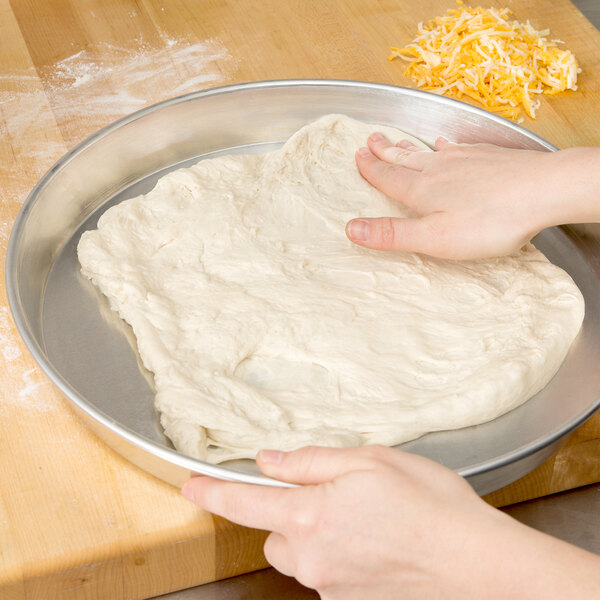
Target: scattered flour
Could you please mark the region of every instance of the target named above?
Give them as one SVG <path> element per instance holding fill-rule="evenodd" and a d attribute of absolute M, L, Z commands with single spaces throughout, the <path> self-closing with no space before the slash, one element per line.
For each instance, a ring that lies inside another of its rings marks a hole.
<path fill-rule="evenodd" d="M 0 247 L 6 247 L 10 236 L 10 232 L 13 224 L 3 219 L 0 223 Z"/>
<path fill-rule="evenodd" d="M 23 373 L 22 380 L 24 385 L 19 392 L 19 399 L 29 398 L 30 399 L 36 395 L 35 393 L 38 388 L 50 384 L 50 381 L 44 378 L 40 379 L 39 369 L 33 368 Z M 43 409 L 48 408 L 48 404 L 44 403 L 39 406 Z"/>
<path fill-rule="evenodd" d="M 12 386 L 6 382 L 2 389 L 2 395 L 0 399 L 0 415 L 6 416 L 7 412 L 16 409 L 20 411 L 30 411 L 46 413 L 56 409 L 59 404 L 55 396 L 47 393 L 43 388 L 50 385 L 49 381 L 38 367 L 28 368 L 23 355 L 17 331 L 13 323 L 7 306 L 1 306 L 0 311 L 0 361 L 4 361 L 3 370 L 8 373 L 17 373 L 25 368 L 20 377 L 16 376 Z"/>
<path fill-rule="evenodd" d="M 33 67 L 15 72 L 0 74 L 0 101 L 2 116 L 0 123 L 0 134 L 7 137 L 13 149 L 17 146 L 19 154 L 14 159 L 16 170 L 4 164 L 4 170 L 10 184 L 2 191 L 3 204 L 17 199 L 21 205 L 32 186 L 68 148 L 117 119 L 139 109 L 171 97 L 225 82 L 224 68 L 232 63 L 232 57 L 224 47 L 212 40 L 193 42 L 166 38 L 164 46 L 157 48 L 140 42 L 136 48 L 125 48 L 109 44 L 90 46 L 42 70 L 43 88 L 38 85 L 38 74 Z M 58 124 L 60 133 L 52 137 L 48 135 L 47 123 Z M 20 147 L 19 140 L 26 140 L 27 146 Z"/>
<path fill-rule="evenodd" d="M 225 49 L 213 41 L 191 43 L 167 39 L 166 46 L 159 48 L 148 47 L 143 44 L 134 49 L 117 47 L 109 44 L 87 48 L 57 63 L 46 77 L 51 85 L 48 93 L 59 122 L 75 119 L 79 127 L 82 119 L 91 129 L 88 134 L 120 117 L 146 106 L 174 96 L 220 83 L 223 79 L 221 67 L 232 58 Z"/>
<path fill-rule="evenodd" d="M 0 345 L 4 361 L 11 362 L 21 357 L 22 353 L 12 325 L 8 307 L 2 306 L 0 309 Z"/>
<path fill-rule="evenodd" d="M 16 412 L 21 415 L 26 412 L 33 413 L 48 413 L 57 410 L 61 405 L 60 396 L 49 389 L 50 382 L 38 367 L 26 369 L 19 378 L 15 377 L 14 386 L 3 386 L 0 401 L 0 418 L 4 419 Z M 25 362 L 21 362 L 21 366 L 25 366 Z"/>
<path fill-rule="evenodd" d="M 213 40 L 195 42 L 182 40 L 166 39 L 162 47 L 151 47 L 141 42 L 134 48 L 125 48 L 108 44 L 90 46 L 38 72 L 32 67 L 0 74 L 0 137 L 8 142 L 0 147 L 0 168 L 5 184 L 0 192 L 2 215 L 0 223 L 0 247 L 5 253 L 17 206 L 21 205 L 36 182 L 66 150 L 109 123 L 136 110 L 174 96 L 226 82 L 223 68 L 232 63 L 232 58 L 225 48 Z M 59 396 L 45 387 L 51 384 L 37 367 L 14 377 L 13 386 L 5 385 L 0 396 L 0 415 L 15 409 L 48 412 L 60 406 Z M 0 306 L 0 360 L 5 360 L 7 372 L 16 372 L 17 362 L 23 368 L 27 367 L 8 309 Z"/>

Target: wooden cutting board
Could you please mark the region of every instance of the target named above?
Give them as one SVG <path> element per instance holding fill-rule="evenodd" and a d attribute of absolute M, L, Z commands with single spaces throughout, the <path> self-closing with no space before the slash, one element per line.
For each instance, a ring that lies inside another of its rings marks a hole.
<path fill-rule="evenodd" d="M 117 3 L 87 0 L 0 0 L 0 245 L 4 254 L 13 221 L 29 190 L 54 161 L 89 134 L 125 114 L 165 98 L 208 87 L 254 80 L 285 78 L 339 78 L 411 85 L 403 76 L 401 62 L 387 62 L 388 46 L 406 44 L 414 35 L 417 22 L 443 13 L 455 3 L 438 0 L 238 0 L 123 0 Z M 3 287 L 0 296 L 0 373 L 2 380 L 0 403 L 0 595 L 3 599 L 142 598 L 264 567 L 261 550 L 264 534 L 243 529 L 208 515 L 185 501 L 176 490 L 129 464 L 95 438 L 71 413 L 66 402 L 35 364 L 13 327 Z M 544 100 L 537 119 L 523 124 L 558 146 L 600 144 L 599 80 L 600 35 L 568 0 L 506 0 L 515 17 L 552 30 L 575 53 L 583 69 L 579 91 Z M 568 445 L 535 472 L 487 498 L 494 504 L 504 504 L 600 480 L 600 416 L 596 416 L 576 432 Z M 496 0 L 485 5 L 502 6 Z"/>

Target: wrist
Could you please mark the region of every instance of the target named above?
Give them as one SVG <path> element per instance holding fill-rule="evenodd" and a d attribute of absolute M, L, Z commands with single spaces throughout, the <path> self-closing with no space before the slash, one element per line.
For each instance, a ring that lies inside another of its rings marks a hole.
<path fill-rule="evenodd" d="M 544 156 L 544 164 L 537 179 L 540 191 L 539 204 L 536 210 L 543 227 L 573 223 L 587 223 L 600 221 L 600 148 L 588 147 L 578 147 L 558 151 Z"/>
<path fill-rule="evenodd" d="M 489 545 L 478 555 L 479 571 L 475 573 L 487 591 L 478 596 L 478 600 L 537 600 L 541 598 L 561 598 L 561 600 L 571 600 L 600 597 L 600 557 L 522 524 L 497 510 L 496 515 L 489 520 L 490 527 L 487 539 Z"/>

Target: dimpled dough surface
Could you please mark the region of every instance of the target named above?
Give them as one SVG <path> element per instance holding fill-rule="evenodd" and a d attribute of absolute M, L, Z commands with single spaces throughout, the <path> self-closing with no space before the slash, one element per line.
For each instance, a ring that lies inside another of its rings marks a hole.
<path fill-rule="evenodd" d="M 489 421 L 517 406 L 539 391 L 556 372 L 580 327 L 584 310 L 582 296 L 570 277 L 531 245 L 504 258 L 457 262 L 440 260 L 410 253 L 380 253 L 355 246 L 344 235 L 345 222 L 356 216 L 405 216 L 411 213 L 364 182 L 355 166 L 354 153 L 372 131 L 381 129 L 395 142 L 407 135 L 393 129 L 361 123 L 340 115 L 328 115 L 300 130 L 279 150 L 263 155 L 234 155 L 208 159 L 165 175 L 150 193 L 120 203 L 103 213 L 96 230 L 84 232 L 77 249 L 83 272 L 108 298 L 112 308 L 133 327 L 142 361 L 154 375 L 155 401 L 165 431 L 180 452 L 215 463 L 232 458 L 253 457 L 260 448 L 290 449 L 309 444 L 351 446 L 373 443 L 394 445 L 431 431 L 457 428 Z"/>

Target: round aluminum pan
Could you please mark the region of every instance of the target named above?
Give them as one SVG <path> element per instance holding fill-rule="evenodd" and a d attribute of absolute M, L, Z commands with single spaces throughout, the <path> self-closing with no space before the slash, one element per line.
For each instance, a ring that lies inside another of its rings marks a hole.
<path fill-rule="evenodd" d="M 488 142 L 518 148 L 553 150 L 552 145 L 513 123 L 466 104 L 424 92 L 380 84 L 325 80 L 288 80 L 228 86 L 182 96 L 139 111 L 96 133 L 64 156 L 36 185 L 20 212 L 10 238 L 6 267 L 9 302 L 19 330 L 35 359 L 89 427 L 117 452 L 147 471 L 174 485 L 181 485 L 192 471 L 231 480 L 277 485 L 284 485 L 261 476 L 254 461 L 234 461 L 216 466 L 179 454 L 163 435 L 153 406 L 152 379 L 139 363 L 130 329 L 110 310 L 101 294 L 80 275 L 75 250 L 81 231 L 95 226 L 98 215 L 111 204 L 150 190 L 160 175 L 172 169 L 218 153 L 263 152 L 277 147 L 299 128 L 326 113 L 343 113 L 360 120 L 399 127 L 431 145 L 439 134 L 458 142 Z M 489 423 L 453 431 L 432 433 L 398 447 L 432 458 L 464 475 L 481 494 L 504 486 L 542 463 L 571 431 L 591 415 L 600 403 L 600 334 L 600 243 L 595 235 L 571 229 L 553 228 L 538 236 L 535 243 L 551 260 L 569 272 L 585 295 L 587 312 L 582 329 L 561 369 L 546 388 L 522 406 Z"/>

